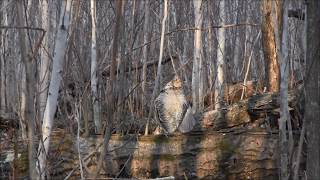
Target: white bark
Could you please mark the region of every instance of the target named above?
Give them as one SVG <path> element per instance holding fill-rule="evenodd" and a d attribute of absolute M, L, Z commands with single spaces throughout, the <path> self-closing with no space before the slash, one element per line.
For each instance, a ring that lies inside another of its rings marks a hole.
<path fill-rule="evenodd" d="M 224 28 L 220 28 L 219 30 L 218 28 L 218 39 L 217 58 L 217 75 L 215 89 L 215 109 L 220 109 L 222 105 L 223 101 L 223 97 L 224 91 L 223 87 L 224 81 L 224 68 L 225 64 L 224 60 L 225 50 L 225 30 Z M 219 5 L 220 13 L 220 23 L 222 26 L 225 22 L 225 16 L 226 18 L 225 9 L 225 2 L 226 1 L 222 0 Z"/>
<path fill-rule="evenodd" d="M 91 54 L 91 86 L 93 110 L 93 116 L 95 127 L 95 132 L 99 134 L 101 130 L 100 110 L 99 103 L 99 99 L 97 89 L 98 82 L 97 73 L 97 57 L 96 38 L 96 2 L 95 0 L 91 0 L 91 17 L 92 25 Z"/>
<path fill-rule="evenodd" d="M 72 0 L 66 0 L 62 2 L 61 15 L 60 19 L 59 28 L 57 32 L 57 37 L 54 52 L 52 73 L 49 87 L 49 91 L 46 106 L 44 113 L 42 128 L 42 140 L 43 144 L 40 143 L 39 148 L 39 172 L 42 178 L 46 177 L 45 176 L 46 160 L 46 156 L 49 150 L 50 138 L 50 134 L 51 134 L 54 117 L 55 111 L 56 113 L 58 93 L 62 76 L 63 64 L 64 58 L 67 42 L 67 37 L 68 29 L 70 22 L 70 14 L 71 4 Z"/>
<path fill-rule="evenodd" d="M 39 106 L 40 114 L 39 112 L 40 119 L 42 119 L 45 108 L 47 97 L 49 81 L 49 66 L 50 62 L 49 55 L 49 44 L 50 24 L 50 20 L 49 11 L 48 0 L 43 0 L 41 6 L 42 10 L 42 14 L 41 19 L 42 27 L 46 32 L 46 34 L 42 41 L 43 47 L 42 49 L 41 47 L 41 58 L 39 70 Z"/>
<path fill-rule="evenodd" d="M 192 78 L 192 89 L 193 109 L 193 113 L 199 111 L 202 106 L 200 102 L 202 98 L 202 91 L 201 93 L 202 88 L 200 88 L 201 80 L 201 71 L 202 62 L 201 51 L 202 43 L 201 34 L 201 30 L 203 18 L 201 4 L 202 6 L 202 0 L 194 0 L 193 2 L 194 6 L 195 22 L 195 27 L 199 30 L 195 30 L 194 41 L 194 57 L 193 61 Z"/>
<path fill-rule="evenodd" d="M 26 123 L 27 123 L 25 118 L 26 100 L 26 74 L 24 65 L 21 62 L 20 67 L 20 80 L 21 84 L 20 91 L 20 111 L 19 115 L 21 120 L 20 121 L 22 133 L 22 139 L 26 140 L 27 138 L 27 130 Z"/>

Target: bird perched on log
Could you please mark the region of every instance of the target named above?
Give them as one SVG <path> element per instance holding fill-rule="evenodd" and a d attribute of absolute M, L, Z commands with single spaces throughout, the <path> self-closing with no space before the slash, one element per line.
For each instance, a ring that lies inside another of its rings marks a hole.
<path fill-rule="evenodd" d="M 163 90 L 162 89 L 159 95 L 155 100 L 156 117 L 160 124 L 161 128 L 166 132 L 163 133 L 167 134 L 171 134 L 176 131 L 179 127 L 184 118 L 188 108 L 191 109 L 188 102 L 187 101 L 183 91 L 183 88 L 181 79 L 177 76 L 175 76 L 174 79 L 167 83 Z"/>

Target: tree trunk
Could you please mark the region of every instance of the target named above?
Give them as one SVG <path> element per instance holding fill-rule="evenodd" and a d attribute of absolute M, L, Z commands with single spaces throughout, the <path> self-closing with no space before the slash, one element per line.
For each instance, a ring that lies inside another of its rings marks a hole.
<path fill-rule="evenodd" d="M 47 161 L 46 157 L 49 150 L 50 140 L 50 136 L 52 129 L 54 119 L 54 115 L 56 111 L 57 107 L 57 102 L 62 75 L 64 58 L 66 48 L 67 44 L 67 40 L 68 30 L 70 22 L 70 18 L 71 4 L 72 0 L 66 0 L 62 2 L 61 14 L 57 36 L 54 52 L 52 73 L 49 88 L 48 96 L 43 118 L 42 123 L 42 139 L 38 149 L 39 157 L 39 174 L 42 179 L 44 179 L 46 174 Z"/>
<path fill-rule="evenodd" d="M 242 59 L 240 57 L 241 49 L 240 42 L 241 34 L 241 30 L 237 28 L 236 30 L 235 28 L 235 36 L 234 49 L 233 64 L 234 62 L 233 73 L 233 78 L 232 76 L 233 82 L 237 82 L 240 81 L 241 62 Z M 240 18 L 244 15 L 240 12 L 242 11 L 238 11 L 235 17 L 237 23 L 241 22 L 241 19 L 244 19 L 242 18 Z M 246 4 L 246 1 L 237 0 L 235 1 L 236 7 L 244 7 L 243 3 L 244 4 Z"/>
<path fill-rule="evenodd" d="M 117 64 L 118 64 L 117 69 L 118 69 L 117 80 L 117 84 L 116 88 L 118 100 L 115 102 L 116 106 L 115 112 L 117 112 L 116 115 L 116 122 L 117 126 L 118 126 L 125 121 L 128 121 L 124 112 L 125 104 L 124 102 L 125 94 L 129 88 L 128 88 L 127 84 L 125 71 L 127 67 L 128 57 L 127 59 L 126 52 L 127 36 L 125 33 L 125 25 L 126 25 L 125 21 L 125 17 L 124 15 L 125 11 L 124 9 L 126 5 L 126 1 L 124 1 L 121 8 L 121 15 L 119 20 L 120 22 L 119 34 L 120 34 L 119 38 L 120 50 L 119 56 Z M 138 70 L 136 73 L 138 78 Z"/>
<path fill-rule="evenodd" d="M 42 27 L 46 32 L 45 37 L 44 37 L 42 42 L 43 46 L 43 48 L 41 48 L 41 58 L 39 70 L 39 108 L 39 119 L 42 120 L 44 111 L 45 109 L 48 92 L 49 80 L 49 71 L 50 61 L 49 57 L 51 53 L 50 54 L 49 43 L 49 37 L 51 32 L 50 29 L 50 19 L 49 2 L 51 2 L 47 0 L 43 0 L 41 6 L 42 10 L 41 11 L 41 19 Z"/>
<path fill-rule="evenodd" d="M 26 32 L 22 29 L 19 29 L 20 48 L 22 63 L 24 64 L 25 74 L 25 101 L 23 101 L 25 109 L 24 110 L 24 119 L 26 120 L 28 127 L 28 151 L 29 171 L 29 175 L 30 179 L 37 179 L 36 166 L 36 147 L 34 143 L 36 139 L 35 132 L 35 110 L 34 106 L 35 90 L 35 61 L 27 54 L 31 51 L 29 47 L 28 49 Z M 25 26 L 23 14 L 24 10 L 22 1 L 17 1 L 17 6 L 18 22 L 20 26 Z"/>
<path fill-rule="evenodd" d="M 225 70 L 224 72 L 225 64 L 224 60 L 225 54 L 225 30 L 224 28 L 220 28 L 219 30 L 218 28 L 218 39 L 217 58 L 217 77 L 215 87 L 215 109 L 219 110 L 220 109 L 221 109 L 223 103 L 224 85 L 224 76 Z M 225 1 L 220 1 L 219 7 L 220 11 L 220 19 L 221 19 L 220 23 L 222 26 L 225 22 L 226 15 L 225 10 Z"/>
<path fill-rule="evenodd" d="M 262 20 L 262 42 L 265 61 L 265 72 L 266 78 L 265 78 L 267 82 L 265 83 L 267 87 L 270 92 L 278 92 L 279 90 L 279 79 L 280 75 L 278 62 L 277 58 L 278 58 L 276 50 L 275 34 L 274 29 L 272 10 L 272 2 L 274 1 L 267 0 L 263 0 L 261 3 L 261 10 L 263 15 Z"/>
<path fill-rule="evenodd" d="M 308 141 L 307 148 L 307 175 L 308 179 L 318 179 L 320 176 L 320 123 L 319 119 L 320 115 L 320 88 L 319 90 L 320 84 L 319 83 L 320 75 L 319 71 L 320 67 L 320 50 L 319 52 L 320 44 L 320 36 L 319 38 L 320 30 L 320 1 L 308 1 L 307 8 L 307 47 L 307 57 L 306 61 L 307 65 L 306 78 L 306 99 L 305 116 L 305 120 L 307 124 L 307 137 Z"/>
<path fill-rule="evenodd" d="M 142 117 L 144 113 L 144 105 L 145 101 L 144 101 L 146 94 L 144 93 L 146 93 L 145 89 L 147 81 L 147 64 L 149 49 L 148 50 L 149 46 L 147 45 L 144 46 L 143 49 L 143 62 L 142 77 L 142 81 L 141 88 L 142 86 L 141 104 L 142 109 L 141 107 Z M 150 40 L 150 34 L 152 34 L 148 31 L 150 31 L 150 0 L 145 0 L 145 13 L 144 28 L 143 26 L 144 32 L 143 43 L 145 44 Z"/>
<path fill-rule="evenodd" d="M 201 76 L 202 56 L 201 52 L 202 46 L 201 30 L 203 20 L 202 5 L 202 0 L 194 0 L 193 2 L 194 6 L 195 22 L 195 27 L 199 30 L 195 30 L 194 41 L 194 57 L 193 61 L 192 78 L 192 89 L 193 109 L 193 113 L 197 112 L 202 109 L 203 109 L 203 92 L 201 92 L 202 88 L 199 86 L 203 85 Z"/>
<path fill-rule="evenodd" d="M 287 1 L 283 1 L 283 9 L 280 10 L 284 13 L 283 19 L 280 21 L 284 24 L 280 24 L 275 23 L 275 32 L 277 32 L 275 37 L 276 41 L 277 50 L 280 63 L 280 72 L 281 76 L 280 83 L 280 115 L 279 126 L 280 148 L 280 179 L 285 180 L 289 178 L 289 161 L 288 157 L 290 157 L 289 154 L 291 147 L 289 146 L 293 145 L 292 140 L 288 142 L 287 131 L 287 125 L 291 124 L 290 116 L 288 106 L 288 81 L 289 63 L 287 41 L 287 28 L 288 24 L 287 13 Z M 288 129 L 292 134 L 292 129 Z M 281 29 L 277 26 L 280 25 Z M 277 11 L 281 14 L 282 12 Z M 280 30 L 283 32 L 278 32 Z"/>
<path fill-rule="evenodd" d="M 105 127 L 104 133 L 104 138 L 101 152 L 101 156 L 99 158 L 98 162 L 97 169 L 94 175 L 94 179 L 98 177 L 107 152 L 108 150 L 108 145 L 111 133 L 112 126 L 115 113 L 114 112 L 116 109 L 114 100 L 115 100 L 114 96 L 117 96 L 117 91 L 116 93 L 115 89 L 117 86 L 115 73 L 111 73 L 110 76 L 109 84 L 108 91 L 109 89 L 107 100 L 108 105 L 107 110 L 107 121 Z M 124 1 L 116 1 L 116 20 L 114 28 L 114 35 L 112 51 L 112 60 L 111 65 L 110 72 L 114 72 L 116 69 L 118 53 L 119 35 L 120 28 L 123 11 Z"/>
<path fill-rule="evenodd" d="M 100 110 L 99 105 L 99 99 L 97 89 L 98 82 L 97 73 L 97 56 L 96 37 L 96 2 L 95 0 L 91 0 L 91 18 L 92 26 L 91 45 L 91 89 L 92 95 L 91 93 L 93 108 L 93 118 L 95 126 L 95 130 L 97 134 L 100 134 L 101 128 Z"/>
<path fill-rule="evenodd" d="M 0 109 L 6 109 L 7 104 L 6 101 L 7 98 L 6 95 L 6 63 L 4 55 L 1 57 L 0 58 L 0 98 Z M 6 39 L 3 34 L 4 32 L 5 31 L 1 32 L 1 46 L 5 46 L 3 44 L 5 43 Z M 4 54 L 6 53 L 4 51 L 0 51 Z"/>

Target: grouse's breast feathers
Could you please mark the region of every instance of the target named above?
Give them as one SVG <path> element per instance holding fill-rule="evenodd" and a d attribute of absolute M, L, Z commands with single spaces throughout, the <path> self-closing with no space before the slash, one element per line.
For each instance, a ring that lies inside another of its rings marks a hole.
<path fill-rule="evenodd" d="M 160 124 L 165 131 L 170 134 L 174 132 L 179 126 L 182 121 L 187 110 L 189 106 L 183 91 L 182 83 L 180 79 L 176 76 L 173 80 L 166 84 L 165 88 L 161 91 L 159 95 L 156 99 L 155 101 L 155 105 L 157 116 L 158 121 L 159 119 Z"/>

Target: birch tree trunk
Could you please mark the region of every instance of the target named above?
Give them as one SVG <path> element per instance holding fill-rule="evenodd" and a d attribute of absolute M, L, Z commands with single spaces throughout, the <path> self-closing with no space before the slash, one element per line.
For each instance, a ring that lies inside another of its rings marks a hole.
<path fill-rule="evenodd" d="M 91 92 L 93 108 L 93 117 L 95 126 L 95 130 L 97 134 L 100 134 L 101 128 L 100 112 L 99 105 L 99 99 L 97 89 L 98 82 L 97 73 L 97 57 L 96 38 L 96 2 L 95 0 L 91 0 L 91 17 L 92 27 L 91 46 Z"/>
<path fill-rule="evenodd" d="M 165 32 L 166 22 L 168 14 L 168 0 L 164 0 L 163 9 L 163 15 L 161 31 L 160 48 L 159 58 L 157 70 L 157 74 L 155 82 L 155 87 L 154 87 L 151 99 L 151 104 L 148 117 L 148 120 L 145 131 L 145 135 L 148 135 L 148 131 L 149 131 L 148 127 L 150 118 L 153 113 L 154 107 L 154 100 L 159 91 L 160 82 L 161 70 L 161 64 L 163 56 L 164 45 L 165 37 L 164 38 Z"/>
<path fill-rule="evenodd" d="M 203 92 L 201 92 L 202 88 L 201 87 L 203 84 L 201 76 L 202 70 L 201 68 L 202 64 L 201 49 L 202 45 L 201 30 L 203 20 L 202 7 L 202 0 L 194 0 L 193 2 L 194 6 L 195 22 L 195 26 L 197 30 L 195 30 L 194 41 L 194 57 L 193 61 L 192 78 L 192 86 L 193 112 L 194 113 L 198 112 L 202 107 L 203 109 L 203 100 L 202 96 Z"/>
<path fill-rule="evenodd" d="M 219 110 L 222 107 L 224 94 L 224 87 L 223 89 L 224 83 L 224 68 L 225 64 L 224 60 L 225 54 L 225 30 L 224 28 L 220 28 L 219 30 L 218 28 L 218 39 L 217 58 L 217 75 L 215 89 L 215 109 Z M 222 26 L 225 22 L 226 15 L 225 10 L 225 2 L 226 1 L 222 0 L 219 5 L 220 13 L 220 23 Z"/>
<path fill-rule="evenodd" d="M 67 44 L 67 40 L 68 30 L 70 22 L 70 16 L 71 4 L 72 0 L 62 0 L 61 14 L 58 31 L 57 32 L 55 47 L 54 52 L 52 73 L 50 81 L 49 89 L 46 106 L 42 122 L 42 139 L 43 145 L 41 142 L 38 149 L 39 157 L 39 163 L 38 161 L 39 172 L 38 172 L 41 178 L 44 179 L 46 174 L 45 169 L 46 171 L 46 164 L 47 160 L 46 157 L 49 150 L 50 140 L 50 136 L 52 129 L 54 119 L 54 115 L 56 111 L 58 95 L 62 76 L 64 57 Z"/>
<path fill-rule="evenodd" d="M 320 30 L 320 1 L 308 1 L 307 8 L 307 28 L 306 51 L 307 49 L 306 57 L 307 55 L 306 61 L 307 65 L 306 76 L 306 92 L 305 119 L 307 130 L 307 161 L 306 166 L 308 179 L 319 179 L 320 175 L 320 130 L 320 123 L 319 119 L 320 115 L 320 86 L 319 82 L 320 76 L 320 60 L 320 50 L 319 52 L 320 44 L 320 36 L 319 38 Z"/>
<path fill-rule="evenodd" d="M 30 51 L 27 44 L 27 39 L 26 32 L 22 29 L 18 30 L 19 34 L 20 46 L 21 60 L 24 66 L 25 72 L 25 95 L 24 108 L 25 106 L 24 113 L 24 119 L 26 120 L 28 127 L 28 153 L 29 171 L 29 175 L 30 179 L 34 179 L 37 177 L 36 168 L 36 147 L 34 143 L 36 138 L 35 133 L 35 111 L 34 107 L 35 89 L 35 61 L 28 54 Z M 23 14 L 24 10 L 22 1 L 17 1 L 17 4 L 18 23 L 21 27 L 25 26 Z"/>
<path fill-rule="evenodd" d="M 45 109 L 48 92 L 49 80 L 49 66 L 50 62 L 49 55 L 49 36 L 51 32 L 50 30 L 50 26 L 49 1 L 47 0 L 42 0 L 41 5 L 42 10 L 41 11 L 41 19 L 42 27 L 46 32 L 46 34 L 42 41 L 43 47 L 42 49 L 41 47 L 41 58 L 39 70 L 39 119 L 42 120 L 44 111 Z"/>

